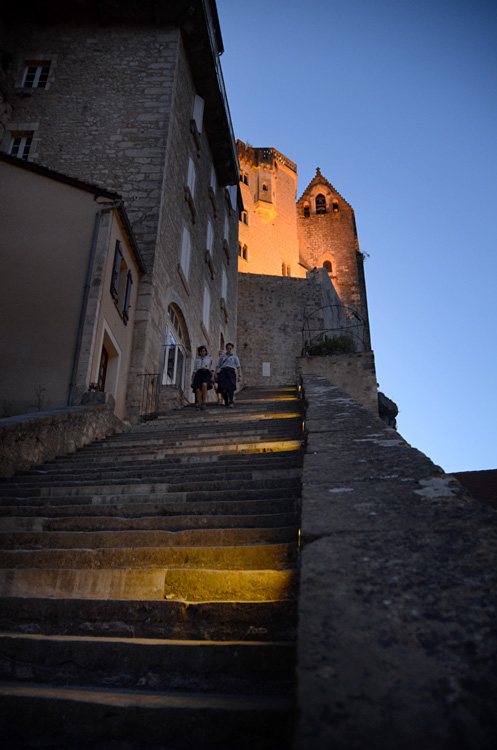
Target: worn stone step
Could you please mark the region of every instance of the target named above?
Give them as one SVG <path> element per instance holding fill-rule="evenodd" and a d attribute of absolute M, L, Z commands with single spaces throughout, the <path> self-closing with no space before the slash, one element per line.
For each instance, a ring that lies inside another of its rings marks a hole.
<path fill-rule="evenodd" d="M 185 441 L 174 446 L 164 447 L 160 443 L 153 449 L 149 446 L 147 450 L 152 454 L 160 458 L 173 455 L 183 455 L 188 452 L 208 454 L 213 453 L 218 455 L 234 453 L 258 453 L 300 450 L 302 443 L 302 439 L 293 437 L 271 440 L 260 440 L 254 435 L 241 440 L 227 441 L 219 439 L 219 441 Z M 106 449 L 107 456 L 113 451 L 118 454 L 120 450 L 113 446 Z M 134 448 L 126 448 L 128 456 L 134 453 Z M 138 447 L 135 452 L 144 453 Z"/>
<path fill-rule="evenodd" d="M 123 481 L 128 478 L 169 477 L 191 476 L 194 471 L 207 480 L 220 475 L 228 477 L 233 476 L 251 476 L 264 473 L 272 476 L 276 476 L 290 469 L 301 469 L 301 460 L 290 461 L 285 459 L 275 461 L 271 464 L 261 465 L 253 462 L 225 464 L 221 465 L 217 463 L 191 465 L 182 464 L 170 465 L 162 461 L 140 462 L 138 466 L 135 461 L 129 461 L 125 464 L 116 465 L 114 461 L 103 464 L 76 462 L 69 468 L 64 468 L 60 466 L 48 469 L 36 470 L 6 478 L 0 487 L 40 485 L 57 482 L 62 483 L 68 479 L 78 482 L 86 481 L 92 478 L 111 476 Z"/>
<path fill-rule="evenodd" d="M 222 489 L 180 490 L 166 487 L 159 491 L 159 486 L 155 485 L 157 491 L 150 491 L 150 485 L 145 486 L 144 491 L 140 493 L 138 485 L 108 485 L 106 493 L 99 491 L 98 487 L 75 487 L 57 488 L 57 492 L 49 493 L 40 491 L 37 495 L 34 491 L 18 496 L 14 494 L 0 498 L 0 506 L 39 506 L 47 507 L 58 505 L 99 504 L 99 505 L 139 503 L 146 504 L 161 502 L 188 502 L 211 500 L 231 500 L 235 502 L 246 500 L 266 498 L 270 499 L 285 496 L 289 498 L 296 497 L 300 494 L 300 480 L 277 480 L 251 484 L 248 488 L 234 483 L 233 488 L 228 488 L 225 482 Z"/>
<path fill-rule="evenodd" d="M 142 568 L 154 568 L 185 567 L 189 568 L 274 569 L 279 569 L 295 561 L 297 537 L 295 532 L 295 543 L 260 543 L 216 546 L 191 546 L 119 547 L 59 549 L 0 550 L 0 566 L 4 569 L 20 568 L 63 569 L 87 568 L 91 569 Z"/>
<path fill-rule="evenodd" d="M 288 562 L 279 569 L 276 563 L 273 569 L 262 569 L 245 565 L 243 569 L 235 569 L 233 564 L 228 569 L 189 568 L 134 568 L 130 565 L 121 569 L 82 569 L 65 567 L 56 569 L 26 568 L 8 569 L 3 564 L 0 573 L 0 597 L 47 597 L 87 599 L 128 599 L 146 601 L 167 599 L 188 602 L 224 601 L 241 602 L 278 601 L 290 598 L 295 594 L 297 583 L 296 570 Z"/>
<path fill-rule="evenodd" d="M 234 482 L 243 483 L 263 480 L 301 477 L 301 467 L 287 467 L 283 466 L 276 468 L 247 469 L 236 468 L 205 472 L 204 470 L 188 471 L 186 467 L 172 471 L 166 471 L 155 468 L 144 471 L 139 467 L 128 469 L 124 472 L 109 469 L 105 472 L 98 470 L 88 470 L 70 474 L 33 476 L 19 479 L 0 486 L 0 496 L 7 496 L 18 493 L 27 497 L 30 490 L 44 490 L 48 488 L 67 487 L 69 480 L 72 486 L 93 486 L 98 479 L 105 485 L 109 485 L 172 484 L 185 484 L 194 480 L 203 486 L 216 488 L 226 482 Z"/>
<path fill-rule="evenodd" d="M 138 518 L 146 516 L 166 517 L 179 514 L 203 515 L 218 514 L 226 515 L 260 513 L 281 513 L 299 508 L 299 492 L 287 490 L 279 494 L 274 490 L 258 490 L 239 493 L 236 499 L 232 499 L 232 493 L 214 493 L 213 497 L 208 493 L 196 493 L 192 496 L 181 492 L 176 496 L 167 495 L 160 503 L 155 497 L 143 496 L 142 502 L 134 496 L 116 497 L 114 502 L 103 503 L 96 498 L 94 503 L 87 503 L 84 497 L 66 499 L 69 504 L 64 504 L 64 498 L 60 498 L 60 503 L 48 505 L 46 500 L 35 503 L 34 499 L 30 499 L 30 504 L 0 505 L 0 518 L 7 518 L 12 515 L 27 517 L 39 516 L 41 511 L 47 518 L 59 518 L 84 516 L 97 518 L 103 516 L 112 516 L 128 518 Z M 208 499 L 195 499 L 199 495 Z"/>
<path fill-rule="evenodd" d="M 248 528 L 226 529 L 221 528 L 176 530 L 150 530 L 72 531 L 64 531 L 16 532 L 0 533 L 0 550 L 77 549 L 129 548 L 154 547 L 198 546 L 205 547 L 265 544 L 278 544 L 297 541 L 297 530 L 295 526 L 265 529 L 257 528 Z"/>
<path fill-rule="evenodd" d="M 36 634 L 113 636 L 130 637 L 209 640 L 294 641 L 296 634 L 297 602 L 293 599 L 265 602 L 217 602 L 185 603 L 180 601 L 156 600 L 152 601 L 112 599 L 76 599 L 2 597 L 0 611 L 0 629 L 5 631 Z"/>
<path fill-rule="evenodd" d="M 271 513 L 248 515 L 223 515 L 208 514 L 163 516 L 159 517 L 155 516 L 123 518 L 118 516 L 74 517 L 50 518 L 42 516 L 16 516 L 0 517 L 0 534 L 16 532 L 120 531 L 129 530 L 175 530 L 219 528 L 273 528 L 297 525 L 298 519 L 297 511 L 292 513 Z"/>
<path fill-rule="evenodd" d="M 88 689 L 75 689 L 42 685 L 28 685 L 4 684 L 0 688 L 0 728 L 7 747 L 12 750 L 25 750 L 30 747 L 81 750 L 109 748 L 110 737 L 114 748 L 132 748 L 138 750 L 190 750 L 194 747 L 204 750 L 253 750 L 254 746 L 262 750 L 287 750 L 291 745 L 294 706 L 291 696 L 255 695 L 178 695 L 158 692 L 116 691 Z"/>
<path fill-rule="evenodd" d="M 295 663 L 295 644 L 281 642 L 178 640 L 84 636 L 63 636 L 29 635 L 0 632 L 0 682 L 43 683 L 49 680 L 50 684 L 76 687 L 89 686 L 110 688 L 173 691 L 254 693 L 262 691 L 284 693 L 290 691 Z"/>

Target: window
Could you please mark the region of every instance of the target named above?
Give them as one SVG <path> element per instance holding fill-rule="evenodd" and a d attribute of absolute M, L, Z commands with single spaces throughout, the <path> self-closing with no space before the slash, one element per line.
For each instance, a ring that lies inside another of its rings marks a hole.
<path fill-rule="evenodd" d="M 223 266 L 222 272 L 221 293 L 221 297 L 227 300 L 227 274 L 225 269 Z"/>
<path fill-rule="evenodd" d="M 291 276 L 291 266 L 289 265 L 287 265 L 287 274 L 286 274 L 287 276 Z"/>
<path fill-rule="evenodd" d="M 204 99 L 197 95 L 195 95 L 193 108 L 192 119 L 195 123 L 199 135 L 202 131 L 203 120 L 204 108 Z"/>
<path fill-rule="evenodd" d="M 12 155 L 24 160 L 27 160 L 32 147 L 33 137 L 33 131 L 21 133 L 13 132 L 11 134 L 11 142 L 9 148 L 9 153 Z"/>
<path fill-rule="evenodd" d="M 123 254 L 121 242 L 117 239 L 115 250 L 112 274 L 111 279 L 110 291 L 115 303 L 119 310 L 125 324 L 127 324 L 129 317 L 129 311 L 131 300 L 131 292 L 133 281 L 131 270 L 127 266 Z M 122 309 L 119 308 L 122 303 Z"/>
<path fill-rule="evenodd" d="M 286 271 L 287 267 L 285 262 L 282 262 L 282 276 L 286 276 Z"/>
<path fill-rule="evenodd" d="M 248 225 L 248 215 L 247 211 L 242 211 L 241 214 L 241 222 L 245 224 L 246 225 Z"/>
<path fill-rule="evenodd" d="M 203 306 L 203 324 L 206 330 L 209 331 L 210 307 L 210 294 L 208 289 L 205 285 L 204 289 Z"/>
<path fill-rule="evenodd" d="M 309 204 L 307 203 L 305 204 L 304 205 L 304 216 L 305 218 L 309 218 L 310 214 Z"/>
<path fill-rule="evenodd" d="M 334 199 L 332 206 L 334 214 L 339 212 L 339 206 L 337 201 L 335 200 Z"/>
<path fill-rule="evenodd" d="M 321 214 L 326 213 L 326 200 L 324 195 L 319 193 L 316 197 L 316 213 Z"/>
<path fill-rule="evenodd" d="M 27 88 L 46 88 L 50 70 L 50 61 L 41 61 L 35 62 L 27 62 L 26 65 L 23 76 L 21 86 Z"/>
<path fill-rule="evenodd" d="M 227 216 L 225 216 L 224 225 L 224 232 L 223 237 L 226 242 L 228 242 L 229 238 L 229 225 Z"/>
<path fill-rule="evenodd" d="M 193 161 L 190 157 L 189 159 L 188 171 L 187 184 L 188 189 L 189 188 L 192 199 L 194 197 L 196 177 L 195 169 Z"/>
<path fill-rule="evenodd" d="M 247 245 L 243 245 L 242 251 L 242 255 L 243 259 L 248 260 L 248 250 Z"/>
<path fill-rule="evenodd" d="M 217 184 L 216 174 L 214 166 L 212 164 L 211 170 L 210 183 L 210 187 L 215 195 L 216 192 Z"/>
<path fill-rule="evenodd" d="M 332 274 L 332 264 L 329 260 L 325 260 L 323 264 L 323 268 L 325 268 L 328 274 Z"/>
<path fill-rule="evenodd" d="M 188 279 L 190 259 L 191 249 L 191 245 L 190 234 L 186 226 L 183 230 L 182 241 L 181 254 L 181 258 L 180 262 L 181 268 L 186 279 Z"/>
<path fill-rule="evenodd" d="M 212 224 L 210 220 L 208 220 L 207 227 L 206 247 L 210 254 L 212 255 L 213 242 L 213 229 Z"/>
<path fill-rule="evenodd" d="M 268 187 L 267 183 L 263 183 L 262 188 L 263 191 L 268 191 Z"/>
<path fill-rule="evenodd" d="M 186 360 L 186 351 L 183 342 L 182 330 L 179 319 L 173 307 L 169 306 L 168 311 L 169 321 L 166 327 L 164 360 L 162 380 L 163 384 L 173 385 L 177 385 L 184 389 L 185 364 Z"/>

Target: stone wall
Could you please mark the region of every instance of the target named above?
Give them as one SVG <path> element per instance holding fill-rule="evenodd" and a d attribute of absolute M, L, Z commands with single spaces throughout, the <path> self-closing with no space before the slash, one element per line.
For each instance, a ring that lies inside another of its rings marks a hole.
<path fill-rule="evenodd" d="M 309 356 L 297 358 L 297 370 L 298 374 L 311 373 L 325 377 L 331 384 L 343 390 L 376 417 L 378 416 L 378 397 L 375 365 L 373 352 L 365 352 L 361 353 L 338 353 L 328 356 Z"/>
<path fill-rule="evenodd" d="M 357 319 L 348 316 L 346 309 L 338 297 L 324 269 L 317 269 L 307 273 L 306 279 L 246 274 L 239 274 L 239 291 L 237 352 L 241 362 L 245 385 L 282 385 L 295 383 L 297 376 L 296 358 L 301 356 L 306 343 L 350 332 L 357 346 L 358 352 L 362 350 L 362 328 L 357 326 Z M 359 377 L 362 372 L 366 373 L 366 380 L 360 389 L 361 397 L 371 404 L 370 397 L 366 395 L 371 386 L 371 368 L 365 365 L 365 359 L 363 364 L 355 368 L 355 392 L 359 394 Z"/>
<path fill-rule="evenodd" d="M 114 399 L 108 399 L 108 403 L 67 408 L 26 416 L 13 417 L 0 420 L 0 476 L 9 476 L 19 471 L 26 471 L 32 466 L 72 452 L 81 447 L 106 436 L 123 432 L 129 428 L 113 414 Z M 103 397 L 104 393 L 88 394 L 88 396 Z"/>
<path fill-rule="evenodd" d="M 296 750 L 349 750 L 356 747 L 371 750 L 451 750 L 490 750 L 497 742 L 495 715 L 497 635 L 495 625 L 497 604 L 497 512 L 474 501 L 459 484 L 348 395 L 318 375 L 302 375 L 306 412 L 306 446 L 303 474 L 298 650 L 298 697 L 299 715 Z"/>

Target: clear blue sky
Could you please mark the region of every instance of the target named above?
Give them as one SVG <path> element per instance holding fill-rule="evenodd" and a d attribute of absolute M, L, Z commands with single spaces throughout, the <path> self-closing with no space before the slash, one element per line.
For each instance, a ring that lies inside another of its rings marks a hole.
<path fill-rule="evenodd" d="M 299 198 L 318 168 L 355 210 L 361 250 L 369 255 L 365 265 L 372 340 L 380 389 L 399 405 L 398 429 L 404 438 L 448 472 L 497 468 L 496 235 L 497 187 L 497 2 L 488 0 L 351 0 L 340 2 L 333 0 L 217 0 L 225 51 L 221 59 L 236 137 L 253 145 L 274 147 L 298 165 Z"/>

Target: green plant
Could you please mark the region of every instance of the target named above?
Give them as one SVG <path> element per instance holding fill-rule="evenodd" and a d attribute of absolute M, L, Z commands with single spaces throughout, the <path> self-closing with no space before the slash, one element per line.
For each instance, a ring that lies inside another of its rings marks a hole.
<path fill-rule="evenodd" d="M 306 354 L 313 356 L 325 356 L 336 353 L 350 353 L 355 351 L 355 345 L 353 339 L 349 336 L 344 334 L 330 339 L 326 339 L 306 346 Z"/>

